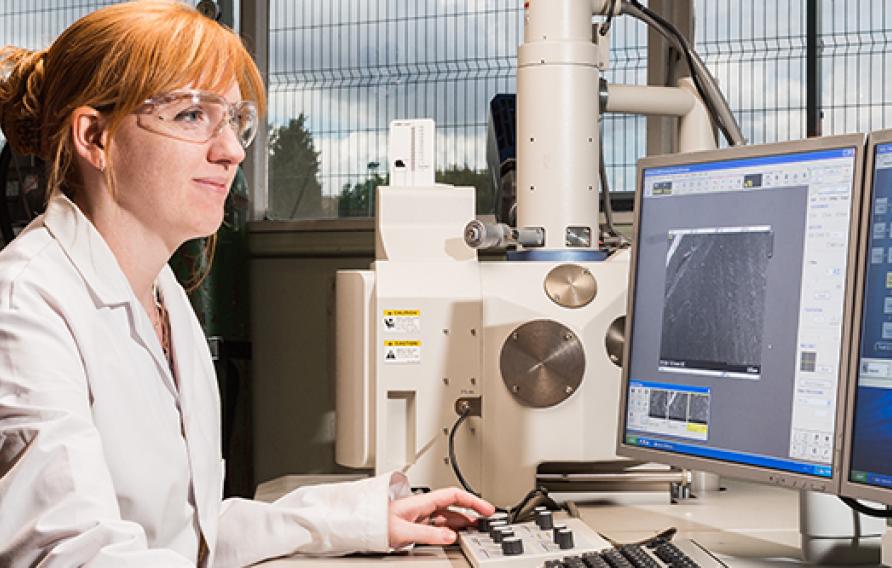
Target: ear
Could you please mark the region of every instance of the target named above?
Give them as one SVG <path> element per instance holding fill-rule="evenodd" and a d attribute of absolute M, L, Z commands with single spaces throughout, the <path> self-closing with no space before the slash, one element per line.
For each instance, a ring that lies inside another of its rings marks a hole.
<path fill-rule="evenodd" d="M 73 111 L 71 121 L 73 145 L 77 154 L 82 160 L 87 162 L 100 171 L 104 171 L 106 164 L 106 158 L 104 150 L 107 144 L 107 134 L 101 114 L 94 107 L 82 106 Z"/>

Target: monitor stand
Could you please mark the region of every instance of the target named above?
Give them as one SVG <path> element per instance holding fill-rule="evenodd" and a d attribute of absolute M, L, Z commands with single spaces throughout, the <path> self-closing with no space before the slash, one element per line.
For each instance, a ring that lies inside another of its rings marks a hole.
<path fill-rule="evenodd" d="M 885 519 L 866 516 L 853 510 L 834 495 L 801 490 L 799 499 L 801 544 L 803 559 L 810 564 L 827 565 L 880 564 L 882 539 L 886 531 Z"/>

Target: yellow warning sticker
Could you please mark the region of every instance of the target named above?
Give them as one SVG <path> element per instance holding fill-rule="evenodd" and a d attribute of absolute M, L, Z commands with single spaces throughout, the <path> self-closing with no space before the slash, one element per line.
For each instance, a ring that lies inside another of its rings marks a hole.
<path fill-rule="evenodd" d="M 421 330 L 421 310 L 383 310 L 383 316 L 381 322 L 383 332 L 388 334 L 403 335 L 418 335 Z"/>
<path fill-rule="evenodd" d="M 413 364 L 421 362 L 421 340 L 385 340 L 383 347 L 383 360 L 385 364 Z"/>
<path fill-rule="evenodd" d="M 384 310 L 384 316 L 420 316 L 420 310 Z"/>
<path fill-rule="evenodd" d="M 384 342 L 386 347 L 421 347 L 421 341 L 415 340 L 389 340 Z"/>
<path fill-rule="evenodd" d="M 701 434 L 707 434 L 708 430 L 708 424 L 692 423 L 688 423 L 687 426 L 688 431 Z"/>

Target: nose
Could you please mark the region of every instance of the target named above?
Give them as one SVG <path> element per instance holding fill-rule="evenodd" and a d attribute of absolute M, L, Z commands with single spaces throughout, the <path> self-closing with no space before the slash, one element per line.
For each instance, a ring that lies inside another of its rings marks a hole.
<path fill-rule="evenodd" d="M 245 151 L 235 131 L 229 124 L 225 124 L 212 139 L 208 157 L 209 161 L 222 164 L 237 165 L 243 161 L 246 155 Z"/>

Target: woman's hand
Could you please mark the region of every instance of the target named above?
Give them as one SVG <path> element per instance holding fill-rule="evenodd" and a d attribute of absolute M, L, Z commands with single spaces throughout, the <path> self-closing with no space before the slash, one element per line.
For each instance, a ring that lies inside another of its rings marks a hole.
<path fill-rule="evenodd" d="M 400 548 L 411 543 L 441 545 L 454 543 L 457 537 L 455 530 L 474 524 L 475 519 L 467 514 L 448 509 L 452 506 L 467 509 L 471 509 L 484 516 L 489 516 L 495 512 L 494 506 L 482 499 L 456 488 L 445 488 L 422 494 L 417 494 L 392 501 L 389 505 L 388 524 L 389 545 L 393 548 Z"/>

